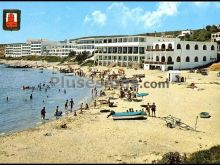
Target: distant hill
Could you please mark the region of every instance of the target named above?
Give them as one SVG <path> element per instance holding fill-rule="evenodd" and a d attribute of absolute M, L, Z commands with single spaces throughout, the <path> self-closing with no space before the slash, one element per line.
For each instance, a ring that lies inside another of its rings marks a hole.
<path fill-rule="evenodd" d="M 198 29 L 192 30 L 190 30 L 194 32 L 193 33 L 192 35 L 186 35 L 186 36 L 181 38 L 181 40 L 190 41 L 211 41 L 211 33 L 220 32 L 220 29 L 215 25 L 207 25 L 206 27 L 202 29 Z M 139 34 L 142 35 L 151 36 L 155 36 L 159 37 L 163 35 L 167 36 L 167 35 L 171 36 L 175 38 L 179 36 L 183 30 L 178 30 L 180 31 L 171 31 L 161 32 L 149 33 Z M 188 28 L 187 30 L 189 30 Z"/>
<path fill-rule="evenodd" d="M 220 29 L 215 25 L 208 25 L 204 28 L 203 29 L 199 29 L 191 30 L 191 31 L 195 32 L 190 36 L 191 35 L 186 35 L 186 36 L 181 38 L 181 40 L 190 41 L 210 41 L 211 39 L 211 33 L 220 32 Z M 176 38 L 177 37 L 182 33 L 180 32 L 185 30 L 178 30 L 176 31 L 168 31 L 160 32 L 148 33 L 144 33 L 132 35 L 112 35 L 106 36 L 94 36 L 82 37 L 69 40 L 71 41 L 80 39 L 95 38 L 99 38 L 116 37 L 133 36 L 152 36 L 159 37 L 163 36 L 167 37 L 168 36 L 172 38 Z M 186 30 L 190 30 L 191 29 L 184 29 Z"/>

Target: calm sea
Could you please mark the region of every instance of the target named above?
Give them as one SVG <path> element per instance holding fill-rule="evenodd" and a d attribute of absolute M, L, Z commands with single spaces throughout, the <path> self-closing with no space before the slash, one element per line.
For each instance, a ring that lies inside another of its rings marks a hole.
<path fill-rule="evenodd" d="M 46 115 L 47 121 L 53 120 L 55 119 L 54 114 L 57 105 L 60 111 L 61 109 L 64 113 L 64 105 L 66 100 L 71 98 L 75 101 L 74 109 L 77 109 L 82 102 L 87 103 L 92 100 L 91 86 L 85 86 L 82 88 L 77 88 L 73 86 L 67 88 L 66 84 L 62 85 L 61 80 L 66 81 L 72 82 L 79 79 L 85 82 L 89 79 L 76 76 L 68 76 L 65 74 L 57 72 L 57 74 L 52 74 L 52 70 L 43 70 L 43 74 L 41 70 L 37 69 L 18 69 L 6 68 L 6 65 L 0 65 L 0 134 L 2 135 L 8 133 L 19 131 L 29 128 L 31 128 L 42 123 L 40 113 L 41 109 L 45 106 L 46 110 Z M 44 89 L 40 90 L 33 90 L 33 98 L 34 99 L 30 100 L 30 95 L 32 92 L 32 90 L 23 90 L 21 89 L 23 85 L 28 86 L 36 86 L 41 83 L 45 83 L 48 84 L 52 77 L 57 77 L 54 79 L 61 81 L 54 86 L 56 87 L 52 87 L 46 91 Z M 7 103 L 6 97 L 10 100 Z M 64 94 L 64 89 L 66 89 L 66 94 Z"/>

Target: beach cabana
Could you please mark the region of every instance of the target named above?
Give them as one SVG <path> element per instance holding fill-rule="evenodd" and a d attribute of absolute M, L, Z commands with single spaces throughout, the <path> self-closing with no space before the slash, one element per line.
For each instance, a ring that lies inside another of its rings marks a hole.
<path fill-rule="evenodd" d="M 169 72 L 168 70 L 167 77 L 168 81 L 171 82 L 179 82 L 180 81 L 180 77 L 181 73 L 179 70 L 170 70 Z"/>

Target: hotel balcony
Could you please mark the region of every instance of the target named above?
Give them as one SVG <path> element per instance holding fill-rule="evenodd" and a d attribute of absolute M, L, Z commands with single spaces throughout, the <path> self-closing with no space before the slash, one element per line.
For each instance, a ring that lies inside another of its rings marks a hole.
<path fill-rule="evenodd" d="M 163 65 L 172 65 L 175 63 L 173 61 L 167 62 L 153 61 L 144 61 L 144 64 L 150 64 Z"/>
<path fill-rule="evenodd" d="M 146 51 L 174 51 L 174 49 L 146 49 Z"/>

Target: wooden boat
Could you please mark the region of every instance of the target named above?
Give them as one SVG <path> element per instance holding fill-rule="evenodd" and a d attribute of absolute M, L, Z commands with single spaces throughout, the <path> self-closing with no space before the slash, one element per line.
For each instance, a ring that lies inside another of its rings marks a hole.
<path fill-rule="evenodd" d="M 136 119 L 142 119 L 146 118 L 146 113 L 144 111 L 132 112 L 117 112 L 117 113 L 113 111 L 112 116 L 113 120 L 121 120 Z"/>

